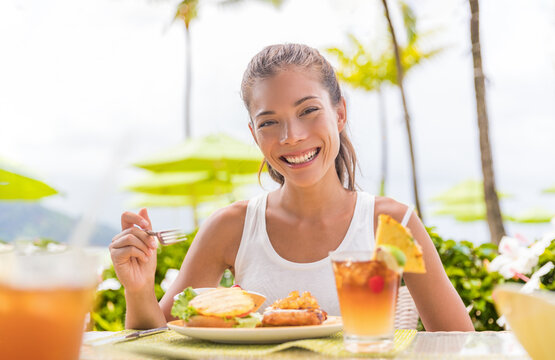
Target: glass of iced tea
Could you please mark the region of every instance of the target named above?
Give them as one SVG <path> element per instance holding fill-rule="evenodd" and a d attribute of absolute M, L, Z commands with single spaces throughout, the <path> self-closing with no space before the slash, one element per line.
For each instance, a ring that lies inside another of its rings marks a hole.
<path fill-rule="evenodd" d="M 376 260 L 373 252 L 367 251 L 357 252 L 330 252 L 336 283 L 343 326 L 345 347 L 348 351 L 357 353 L 362 352 L 385 352 L 393 349 L 394 319 L 397 295 L 400 282 L 400 275 L 402 270 L 389 268 L 387 262 Z"/>
<path fill-rule="evenodd" d="M 84 328 L 85 316 L 92 306 L 97 279 L 98 259 L 92 255 L 75 250 L 66 250 L 54 252 L 39 251 L 34 252 L 15 250 L 0 253 L 0 358 L 15 359 L 71 360 L 78 359 Z"/>

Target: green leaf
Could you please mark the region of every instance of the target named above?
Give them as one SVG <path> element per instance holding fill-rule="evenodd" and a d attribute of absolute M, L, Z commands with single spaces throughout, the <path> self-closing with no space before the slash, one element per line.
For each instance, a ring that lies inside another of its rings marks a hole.
<path fill-rule="evenodd" d="M 171 310 L 171 314 L 176 317 L 178 317 L 185 321 L 188 321 L 190 317 L 197 314 L 197 310 L 190 306 L 189 305 L 190 300 L 191 300 L 198 295 L 191 287 L 187 287 L 181 294 L 179 294 L 177 299 L 175 300 Z"/>
<path fill-rule="evenodd" d="M 92 311 L 91 316 L 92 320 L 96 322 L 104 331 L 119 331 L 121 330 L 123 326 L 120 322 L 112 323 L 111 323 L 103 318 L 99 313 L 93 312 Z"/>
<path fill-rule="evenodd" d="M 235 320 L 237 323 L 236 328 L 254 328 L 259 324 L 261 323 L 262 319 L 262 315 L 258 313 L 252 313 L 247 316 L 242 318 L 237 317 Z"/>
<path fill-rule="evenodd" d="M 466 274 L 464 270 L 460 268 L 455 267 L 451 267 L 446 270 L 448 277 L 458 276 L 462 277 L 466 276 Z"/>

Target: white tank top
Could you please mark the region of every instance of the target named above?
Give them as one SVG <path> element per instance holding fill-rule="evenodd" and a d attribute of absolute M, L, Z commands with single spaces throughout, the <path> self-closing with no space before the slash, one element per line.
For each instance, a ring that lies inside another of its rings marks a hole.
<path fill-rule="evenodd" d="M 296 290 L 300 292 L 308 291 L 318 300 L 319 306 L 330 315 L 340 315 L 334 275 L 329 257 L 310 263 L 295 263 L 282 258 L 274 249 L 269 239 L 266 227 L 266 219 L 265 215 L 267 198 L 267 193 L 249 200 L 247 208 L 242 238 L 235 261 L 235 283 L 246 289 L 264 294 L 267 298 L 261 309 L 271 305 L 275 300 L 286 297 L 291 291 Z M 374 247 L 374 207 L 375 197 L 365 192 L 357 192 L 356 204 L 350 225 L 344 238 L 336 251 L 347 251 L 362 250 L 371 251 Z"/>

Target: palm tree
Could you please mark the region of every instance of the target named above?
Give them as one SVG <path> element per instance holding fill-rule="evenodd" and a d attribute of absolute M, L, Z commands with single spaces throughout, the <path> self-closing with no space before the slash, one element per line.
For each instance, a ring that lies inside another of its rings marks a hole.
<path fill-rule="evenodd" d="M 387 2 L 387 0 L 382 0 L 385 12 L 385 16 L 388 23 L 389 30 L 391 37 L 395 58 L 397 73 L 397 84 L 401 94 L 402 102 L 405 118 L 405 123 L 407 134 L 407 138 L 409 146 L 411 164 L 412 174 L 413 195 L 416 209 L 423 221 L 423 215 L 420 204 L 418 192 L 417 172 L 414 148 L 412 136 L 410 115 L 408 109 L 403 81 L 404 71 L 401 60 L 402 58 L 401 51 L 399 47 L 395 31 L 391 19 Z"/>
<path fill-rule="evenodd" d="M 487 219 L 492 243 L 498 244 L 505 233 L 495 182 L 491 147 L 489 137 L 489 123 L 485 98 L 485 79 L 482 67 L 481 49 L 479 31 L 479 0 L 469 0 L 471 13 L 470 30 L 474 71 L 474 80 L 480 148 L 485 202 Z"/>
<path fill-rule="evenodd" d="M 192 77 L 191 50 L 190 25 L 191 21 L 197 17 L 198 11 L 198 0 L 184 0 L 178 5 L 174 19 L 175 20 L 179 19 L 185 23 L 186 61 L 185 101 L 185 137 L 187 138 L 191 137 L 191 130 L 190 126 L 191 122 L 190 117 L 191 112 L 190 110 L 191 88 Z"/>
<path fill-rule="evenodd" d="M 339 61 L 339 66 L 337 73 L 339 78 L 353 87 L 368 91 L 376 91 L 378 96 L 378 114 L 381 139 L 381 170 L 379 190 L 380 195 L 386 195 L 387 163 L 388 165 L 386 114 L 383 88 L 388 84 L 397 85 L 397 69 L 392 47 L 384 50 L 366 48 L 354 35 L 349 34 L 349 38 L 356 51 L 345 51 L 338 48 L 330 48 L 326 50 L 337 57 Z M 419 43 L 422 36 L 416 32 L 416 19 L 412 10 L 407 6 L 403 6 L 402 11 L 408 43 L 402 50 L 402 61 L 403 67 L 407 72 L 423 60 L 431 57 L 440 52 L 441 48 L 422 52 Z"/>
<path fill-rule="evenodd" d="M 185 26 L 186 60 L 185 59 L 186 67 L 185 94 L 185 138 L 187 139 L 191 137 L 191 95 L 192 73 L 192 60 L 191 47 L 190 24 L 198 15 L 199 0 L 184 0 L 178 4 L 174 20 L 180 20 L 184 22 Z M 260 2 L 271 3 L 274 7 L 278 8 L 283 4 L 284 0 L 259 0 Z M 218 3 L 225 5 L 239 3 L 243 2 L 245 0 L 222 0 Z"/>

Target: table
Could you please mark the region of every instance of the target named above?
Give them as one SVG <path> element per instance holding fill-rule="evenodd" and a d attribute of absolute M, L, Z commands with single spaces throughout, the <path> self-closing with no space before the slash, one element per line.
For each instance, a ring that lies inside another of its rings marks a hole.
<path fill-rule="evenodd" d="M 395 359 L 499 359 L 523 359 L 530 360 L 529 356 L 518 342 L 512 332 L 506 331 L 495 332 L 491 331 L 483 332 L 419 332 L 409 347 L 395 357 Z M 94 347 L 83 345 L 81 355 L 81 360 L 126 360 L 145 359 L 141 355 L 116 353 L 97 352 Z M 294 349 L 274 353 L 267 358 L 278 359 L 309 359 L 324 358 L 321 354 L 299 349 Z M 86 332 L 84 340 L 88 340 L 111 334 L 110 332 Z"/>

